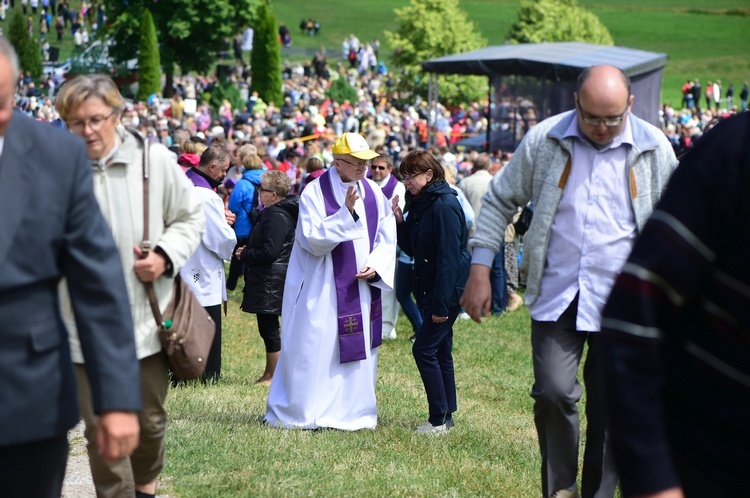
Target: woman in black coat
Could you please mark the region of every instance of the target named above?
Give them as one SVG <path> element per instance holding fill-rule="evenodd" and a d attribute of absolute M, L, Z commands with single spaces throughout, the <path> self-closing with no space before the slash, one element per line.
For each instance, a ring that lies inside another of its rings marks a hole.
<path fill-rule="evenodd" d="M 262 175 L 259 190 L 259 200 L 267 207 L 261 213 L 248 238 L 247 245 L 239 248 L 236 255 L 245 265 L 245 285 L 241 309 L 246 312 L 256 314 L 260 334 L 264 341 L 266 350 L 266 364 L 264 374 L 255 382 L 270 385 L 277 363 L 281 346 L 279 322 L 281 311 L 285 278 L 293 243 L 299 208 L 298 196 L 287 197 L 292 185 L 289 177 L 283 171 L 269 171 Z"/>
<path fill-rule="evenodd" d="M 455 381 L 452 354 L 453 325 L 460 311 L 459 300 L 469 273 L 470 257 L 466 244 L 467 229 L 464 214 L 455 192 L 445 180 L 444 170 L 438 161 L 428 151 L 416 150 L 404 157 L 399 168 L 406 186 L 407 217 L 398 208 L 398 197 L 392 203 L 397 222 L 398 246 L 414 260 L 414 291 L 423 320 L 422 326 L 417 331 L 413 348 L 413 354 L 425 387 L 429 408 L 428 422 L 416 428 L 415 433 L 444 433 L 454 425 L 452 415 L 457 410 Z"/>

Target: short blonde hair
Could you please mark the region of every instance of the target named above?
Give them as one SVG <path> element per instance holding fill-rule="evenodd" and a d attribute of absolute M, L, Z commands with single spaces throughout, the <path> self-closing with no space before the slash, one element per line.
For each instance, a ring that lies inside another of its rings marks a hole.
<path fill-rule="evenodd" d="M 285 172 L 277 170 L 271 170 L 261 175 L 261 182 L 271 190 L 277 193 L 280 198 L 286 197 L 291 190 L 292 185 L 290 177 Z"/>
<path fill-rule="evenodd" d="M 201 155 L 207 148 L 206 144 L 198 142 L 186 141 L 181 147 L 181 152 L 184 153 L 194 154 Z"/>
<path fill-rule="evenodd" d="M 457 169 L 454 165 L 445 163 L 447 164 L 442 164 L 443 170 L 444 168 L 445 180 L 449 183 L 454 184 L 456 180 L 457 176 Z"/>
<path fill-rule="evenodd" d="M 258 150 L 254 145 L 250 144 L 244 144 L 236 150 L 235 154 L 240 158 L 240 160 L 244 162 L 244 158 L 249 155 L 258 155 Z"/>
<path fill-rule="evenodd" d="M 304 169 L 308 173 L 315 171 L 324 169 L 324 165 L 323 161 L 319 158 L 315 156 L 304 156 L 302 160 L 300 161 L 301 165 L 297 165 Z"/>
<path fill-rule="evenodd" d="M 64 120 L 68 119 L 75 109 L 79 107 L 82 103 L 90 98 L 101 98 L 105 104 L 112 108 L 118 119 L 120 113 L 124 106 L 124 102 L 122 97 L 113 80 L 108 76 L 101 74 L 93 74 L 89 75 L 80 75 L 65 83 L 60 90 L 56 100 L 56 108 L 62 119 Z"/>
<path fill-rule="evenodd" d="M 257 170 L 262 168 L 263 164 L 262 159 L 258 155 L 254 154 L 249 154 L 244 157 L 242 161 L 243 166 L 248 170 Z"/>

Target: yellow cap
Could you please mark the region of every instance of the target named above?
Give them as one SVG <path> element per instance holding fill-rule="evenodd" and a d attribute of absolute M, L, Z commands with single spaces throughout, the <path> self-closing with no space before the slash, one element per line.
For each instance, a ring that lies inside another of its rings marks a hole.
<path fill-rule="evenodd" d="M 356 158 L 364 160 L 368 160 L 379 156 L 379 154 L 371 150 L 364 137 L 356 133 L 344 133 L 334 144 L 332 148 L 333 154 L 346 155 L 350 155 Z"/>

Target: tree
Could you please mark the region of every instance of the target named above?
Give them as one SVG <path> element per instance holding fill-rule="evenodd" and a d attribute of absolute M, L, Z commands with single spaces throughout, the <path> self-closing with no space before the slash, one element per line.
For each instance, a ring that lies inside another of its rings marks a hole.
<path fill-rule="evenodd" d="M 40 78 L 42 74 L 42 70 L 41 49 L 37 40 L 30 38 L 26 20 L 20 9 L 15 8 L 9 22 L 8 35 L 8 39 L 13 46 L 18 56 L 20 70 L 24 73 L 29 72 L 33 78 Z"/>
<path fill-rule="evenodd" d="M 153 18 L 149 9 L 144 9 L 142 19 L 142 29 L 139 47 L 138 58 L 138 70 L 139 74 L 137 99 L 141 101 L 146 101 L 149 96 L 161 90 L 161 74 L 159 50 L 155 27 Z"/>
<path fill-rule="evenodd" d="M 217 114 L 224 100 L 229 101 L 233 109 L 243 109 L 245 104 L 241 96 L 239 88 L 229 81 L 220 81 L 211 85 L 201 97 L 214 111 Z"/>
<path fill-rule="evenodd" d="M 458 0 L 412 0 L 409 6 L 395 10 L 399 26 L 398 32 L 384 32 L 393 50 L 392 63 L 401 70 L 402 76 L 396 89 L 415 93 L 427 98 L 429 76 L 421 68 L 421 62 L 434 58 L 477 49 L 486 45 L 486 40 L 482 38 L 477 27 L 473 23 L 468 21 L 466 13 L 458 8 Z M 487 81 L 486 77 L 452 75 L 438 75 L 440 100 L 448 104 L 453 104 L 478 100 L 487 94 Z"/>
<path fill-rule="evenodd" d="M 350 85 L 346 77 L 345 73 L 334 79 L 326 93 L 326 96 L 335 102 L 342 104 L 347 100 L 352 103 L 358 102 L 359 97 L 356 89 Z"/>
<path fill-rule="evenodd" d="M 259 6 L 257 21 L 254 28 L 253 49 L 251 54 L 252 86 L 253 91 L 257 91 L 260 98 L 267 103 L 271 102 L 280 106 L 283 99 L 281 72 L 281 51 L 276 20 L 266 0 Z"/>
<path fill-rule="evenodd" d="M 508 36 L 509 43 L 533 43 L 571 41 L 578 41 L 604 45 L 613 45 L 614 41 L 607 28 L 601 22 L 597 16 L 581 7 L 576 0 L 522 0 L 518 16 L 519 20 L 511 26 Z"/>
<path fill-rule="evenodd" d="M 160 49 L 160 59 L 166 78 L 164 96 L 171 96 L 175 66 L 179 66 L 183 72 L 206 73 L 216 60 L 216 54 L 230 48 L 232 37 L 243 27 L 251 24 L 255 16 L 258 0 L 104 0 L 108 20 L 113 20 L 104 27 L 105 35 L 115 39 L 115 45 L 110 52 L 116 61 L 123 62 L 132 58 L 139 45 L 141 29 L 140 21 L 144 9 L 148 6 L 153 16 Z"/>

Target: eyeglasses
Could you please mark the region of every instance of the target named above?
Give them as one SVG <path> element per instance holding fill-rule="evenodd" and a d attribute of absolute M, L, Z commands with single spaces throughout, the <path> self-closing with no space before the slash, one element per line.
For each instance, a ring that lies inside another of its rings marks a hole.
<path fill-rule="evenodd" d="M 621 115 L 614 117 L 600 118 L 596 118 L 588 117 L 586 112 L 581 108 L 580 103 L 578 99 L 576 99 L 576 105 L 581 115 L 582 121 L 587 125 L 596 127 L 603 122 L 607 127 L 613 127 L 617 126 L 621 124 L 628 110 L 628 105 L 625 110 Z"/>
<path fill-rule="evenodd" d="M 94 131 L 99 131 L 103 126 L 105 122 L 115 114 L 115 109 L 109 115 L 105 116 L 95 116 L 87 120 L 75 120 L 67 121 L 66 125 L 68 129 L 74 132 L 81 132 L 85 129 L 87 125 Z"/>
<path fill-rule="evenodd" d="M 404 180 L 407 181 L 411 181 L 418 176 L 422 175 L 422 174 L 426 173 L 426 171 L 422 171 L 413 175 L 408 174 L 404 175 Z"/>
<path fill-rule="evenodd" d="M 262 187 L 258 187 L 259 191 L 271 193 L 277 193 L 273 190 L 272 190 L 264 188 L 261 186 Z"/>
<path fill-rule="evenodd" d="M 340 158 L 336 159 L 356 168 L 368 167 L 370 165 L 370 161 L 364 161 L 356 163 L 351 162 Z"/>
<path fill-rule="evenodd" d="M 371 169 L 374 170 L 386 170 L 387 168 L 387 166 L 381 166 L 371 165 Z"/>

